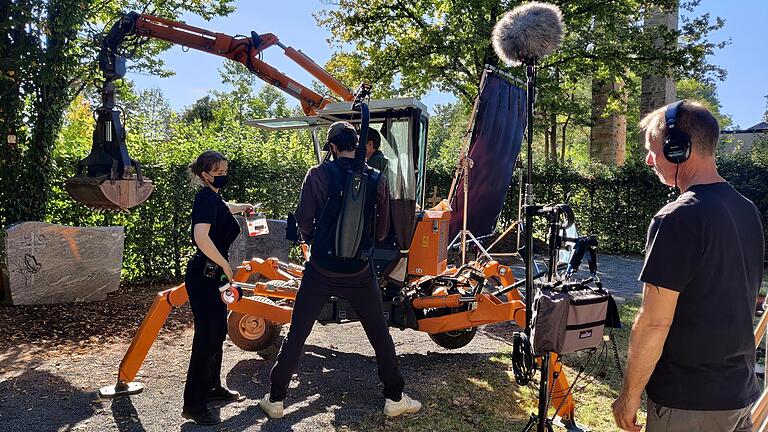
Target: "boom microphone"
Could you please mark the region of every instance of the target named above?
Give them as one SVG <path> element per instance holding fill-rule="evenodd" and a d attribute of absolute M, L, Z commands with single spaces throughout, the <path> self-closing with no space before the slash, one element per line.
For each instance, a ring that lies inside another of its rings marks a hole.
<path fill-rule="evenodd" d="M 561 45 L 564 31 L 564 27 L 561 10 L 557 6 L 547 3 L 531 2 L 519 6 L 506 13 L 495 25 L 492 34 L 492 40 L 495 51 L 500 58 L 511 66 L 516 66 L 522 63 L 528 63 L 545 57 L 553 52 Z"/>

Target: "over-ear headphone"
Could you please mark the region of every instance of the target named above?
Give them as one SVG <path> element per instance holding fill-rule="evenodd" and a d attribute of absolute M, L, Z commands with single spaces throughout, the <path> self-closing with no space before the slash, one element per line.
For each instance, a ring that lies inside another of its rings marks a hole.
<path fill-rule="evenodd" d="M 690 138 L 688 134 L 678 129 L 676 124 L 679 107 L 685 102 L 681 100 L 668 105 L 665 109 L 665 120 L 667 131 L 663 145 L 663 153 L 666 159 L 671 163 L 680 164 L 684 162 L 689 158 L 691 150 L 691 145 Z"/>

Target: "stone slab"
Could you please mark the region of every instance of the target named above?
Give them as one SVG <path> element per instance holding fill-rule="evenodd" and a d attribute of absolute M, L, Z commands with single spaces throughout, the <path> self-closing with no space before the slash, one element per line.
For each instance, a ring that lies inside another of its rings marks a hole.
<path fill-rule="evenodd" d="M 6 259 L 4 264 L 8 282 L 4 287 L 5 300 L 14 305 L 43 304 L 98 301 L 105 299 L 107 294 L 119 288 L 121 275 L 124 243 L 124 228 L 120 226 L 110 227 L 72 227 L 41 222 L 23 222 L 5 228 L 5 241 L 3 246 Z"/>
<path fill-rule="evenodd" d="M 283 220 L 277 220 L 267 219 L 269 233 L 264 235 L 253 237 L 249 236 L 246 221 L 244 217 L 236 215 L 235 217 L 240 225 L 241 229 L 241 234 L 232 244 L 229 251 L 229 259 L 230 265 L 234 268 L 243 262 L 255 257 L 264 259 L 272 257 L 275 257 L 282 261 L 287 262 L 290 248 L 290 242 L 285 238 L 286 232 L 287 222 Z"/>

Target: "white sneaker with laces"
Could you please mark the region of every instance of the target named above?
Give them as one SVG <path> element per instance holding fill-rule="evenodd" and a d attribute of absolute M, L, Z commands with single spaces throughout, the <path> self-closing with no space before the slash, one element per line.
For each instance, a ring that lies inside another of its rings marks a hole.
<path fill-rule="evenodd" d="M 259 406 L 269 417 L 275 419 L 284 417 L 284 408 L 283 401 L 278 401 L 274 402 L 270 401 L 270 394 L 268 393 L 259 401 Z"/>
<path fill-rule="evenodd" d="M 384 414 L 389 417 L 395 417 L 405 413 L 416 413 L 422 408 L 422 404 L 418 401 L 410 397 L 406 394 L 402 392 L 401 400 L 396 402 L 386 398 L 384 409 Z"/>

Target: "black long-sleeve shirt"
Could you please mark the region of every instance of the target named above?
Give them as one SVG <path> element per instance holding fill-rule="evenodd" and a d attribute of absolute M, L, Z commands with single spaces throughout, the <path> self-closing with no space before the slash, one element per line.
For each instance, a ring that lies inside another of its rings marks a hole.
<path fill-rule="evenodd" d="M 295 214 L 297 225 L 304 240 L 309 241 L 312 237 L 315 227 L 316 220 L 326 203 L 330 179 L 326 170 L 321 164 L 311 168 L 307 173 L 303 183 L 298 205 Z M 389 226 L 389 196 L 386 178 L 382 176 L 378 182 L 377 195 L 377 203 L 379 211 L 377 216 L 376 233 L 377 241 L 386 238 Z M 344 165 L 351 164 L 354 159 L 348 158 L 340 158 L 339 162 Z"/>

